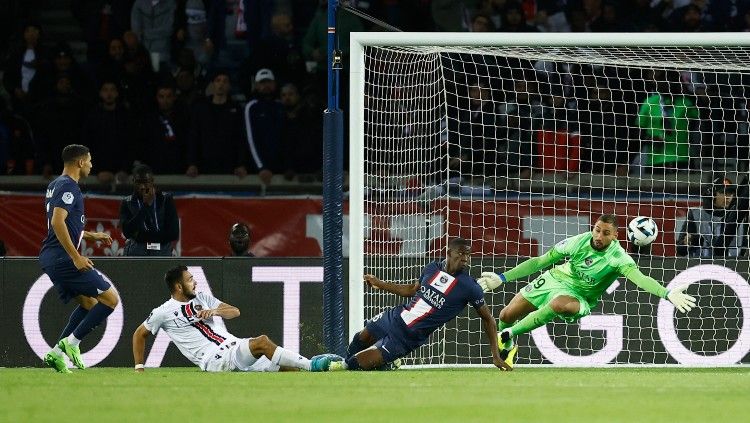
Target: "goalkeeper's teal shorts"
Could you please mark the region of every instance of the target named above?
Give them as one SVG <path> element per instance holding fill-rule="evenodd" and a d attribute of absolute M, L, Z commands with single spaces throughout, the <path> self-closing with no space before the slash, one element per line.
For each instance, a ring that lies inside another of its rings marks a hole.
<path fill-rule="evenodd" d="M 576 292 L 568 286 L 552 276 L 551 271 L 547 271 L 535 279 L 520 291 L 521 295 L 538 309 L 548 304 L 555 298 L 562 295 L 569 296 L 577 299 L 580 304 L 580 310 L 576 315 L 563 317 L 560 318 L 568 322 L 574 322 L 583 317 L 591 313 L 591 308 L 596 304 L 590 304 L 583 296 Z"/>

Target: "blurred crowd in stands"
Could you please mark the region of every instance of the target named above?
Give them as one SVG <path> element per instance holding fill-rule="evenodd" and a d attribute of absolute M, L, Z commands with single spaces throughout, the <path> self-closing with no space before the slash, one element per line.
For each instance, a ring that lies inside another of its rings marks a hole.
<path fill-rule="evenodd" d="M 748 147 L 748 75 L 717 72 L 694 72 L 671 69 L 631 68 L 498 58 L 498 62 L 486 67 L 486 58 L 475 58 L 456 65 L 448 62 L 445 73 L 455 95 L 448 99 L 448 134 L 456 134 L 458 142 L 451 143 L 450 164 L 455 174 L 486 178 L 498 175 L 526 180 L 533 170 L 548 172 L 582 172 L 622 176 L 633 175 L 663 180 L 669 174 L 707 171 L 712 172 L 747 171 L 750 154 Z"/>
<path fill-rule="evenodd" d="M 46 39 L 37 1 L 9 0 L 0 12 L 0 63 L 3 71 L 0 92 L 0 174 L 57 174 L 62 168 L 58 154 L 66 144 L 79 143 L 89 146 L 95 159 L 94 172 L 103 183 L 125 180 L 136 163 L 148 164 L 156 174 L 212 174 L 259 175 L 265 183 L 275 174 L 317 178 L 322 166 L 322 114 L 326 98 L 326 0 L 70 0 L 70 7 L 83 39 Z M 687 148 L 712 148 L 727 144 L 730 152 L 704 151 L 705 156 L 747 158 L 747 82 L 739 75 L 633 69 L 640 74 L 624 75 L 616 68 L 556 64 L 552 73 L 541 63 L 505 62 L 496 78 L 461 78 L 460 74 L 484 75 L 482 70 L 452 70 L 456 106 L 449 109 L 448 129 L 461 135 L 458 151 L 452 153 L 454 167 L 473 166 L 465 171 L 475 175 L 514 172 L 523 177 L 535 166 L 560 166 L 533 160 L 534 153 L 541 151 L 539 129 L 581 133 L 578 170 L 624 174 L 643 148 L 630 142 L 645 136 L 660 143 L 643 164 L 669 170 L 688 170 L 701 164 L 688 163 Z M 350 5 L 407 31 L 527 32 L 532 31 L 750 31 L 750 0 L 521 0 L 355 0 Z M 346 59 L 349 32 L 380 29 L 352 14 L 339 12 L 340 44 Z M 732 140 L 697 140 L 688 140 L 690 130 L 706 134 L 733 134 Z M 85 60 L 78 60 L 71 43 L 85 42 Z M 484 151 L 488 157 L 465 156 L 471 151 Z M 612 98 L 643 92 L 641 97 Z M 509 171 L 498 171 L 494 166 L 511 166 Z M 496 86 L 503 79 L 511 86 Z M 643 131 L 638 137 L 626 131 Z"/>

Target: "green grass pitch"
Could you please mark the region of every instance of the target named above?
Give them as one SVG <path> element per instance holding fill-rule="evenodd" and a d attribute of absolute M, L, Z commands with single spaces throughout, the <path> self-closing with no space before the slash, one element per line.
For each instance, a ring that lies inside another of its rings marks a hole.
<path fill-rule="evenodd" d="M 279 373 L 204 373 L 192 368 L 149 369 L 143 374 L 120 368 L 93 368 L 67 375 L 57 374 L 48 369 L 0 368 L 0 422 L 85 422 L 181 422 L 192 421 L 233 422 L 237 421 L 270 422 L 282 421 L 299 422 L 439 421 L 530 422 L 729 422 L 750 421 L 750 367 L 711 369 L 663 368 L 579 369 L 519 368 L 512 372 L 502 372 L 491 369 L 402 370 L 391 372 Z"/>

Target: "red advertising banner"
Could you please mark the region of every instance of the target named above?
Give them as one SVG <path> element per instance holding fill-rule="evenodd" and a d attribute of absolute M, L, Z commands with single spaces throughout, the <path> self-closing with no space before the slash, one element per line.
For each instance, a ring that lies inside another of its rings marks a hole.
<path fill-rule="evenodd" d="M 662 232 L 653 246 L 653 255 L 674 256 L 675 229 L 685 217 L 687 208 L 700 203 L 684 201 L 661 201 L 654 203 L 576 199 L 546 200 L 488 201 L 468 199 L 436 200 L 432 205 L 430 237 L 461 236 L 475 240 L 473 250 L 484 255 L 534 256 L 540 253 L 540 246 L 547 246 L 552 238 L 586 231 L 601 213 L 615 213 L 623 226 L 631 218 L 639 215 L 654 217 Z M 175 199 L 181 226 L 180 239 L 175 249 L 181 256 L 224 256 L 230 254 L 228 239 L 230 228 L 235 222 L 242 221 L 248 223 L 252 231 L 251 251 L 258 257 L 319 257 L 322 253 L 322 203 L 320 198 L 271 198 L 267 199 L 206 196 L 183 196 Z M 414 255 L 413 244 L 424 245 L 425 231 L 413 229 L 425 221 L 423 212 L 414 204 L 406 202 L 388 207 L 370 207 L 366 221 L 371 228 L 365 247 L 367 254 Z M 4 241 L 9 256 L 36 256 L 46 232 L 43 195 L 17 195 L 0 195 L 0 240 Z M 87 231 L 108 231 L 116 242 L 111 246 L 83 244 L 81 249 L 88 256 L 120 256 L 125 242 L 119 227 L 119 212 L 120 198 L 100 197 L 86 197 Z M 619 237 L 624 243 L 625 231 L 623 227 Z M 344 237 L 348 238 L 348 228 L 345 224 Z M 408 243 L 409 237 L 416 237 L 416 242 Z M 432 254 L 439 253 L 434 242 Z"/>
<path fill-rule="evenodd" d="M 251 252 L 260 257 L 317 257 L 321 255 L 321 247 L 316 239 L 306 236 L 306 228 L 314 224 L 317 216 L 322 215 L 322 205 L 320 199 L 241 199 L 221 197 L 176 197 L 175 201 L 180 221 L 180 239 L 176 249 L 181 256 L 222 256 L 231 255 L 228 240 L 231 226 L 240 220 L 248 223 L 252 232 Z M 44 211 L 44 196 L 10 195 L 0 195 L 0 239 L 4 241 L 9 256 L 38 256 L 39 248 L 47 230 Z M 96 197 L 87 197 L 85 201 L 86 231 L 108 231 L 116 242 L 111 246 L 82 244 L 83 252 L 90 256 L 121 256 L 125 241 L 119 226 L 119 216 L 120 198 Z"/>
<path fill-rule="evenodd" d="M 430 220 L 432 225 L 439 221 L 440 229 L 436 231 L 428 228 L 421 210 L 416 203 L 401 203 L 369 208 L 368 220 L 372 229 L 366 239 L 365 250 L 367 254 L 395 255 L 424 255 L 425 234 L 429 232 L 432 239 L 438 239 L 447 232 L 450 237 L 459 236 L 473 240 L 472 250 L 484 256 L 536 256 L 561 239 L 589 230 L 601 214 L 615 213 L 621 226 L 619 236 L 620 242 L 627 248 L 625 225 L 635 216 L 651 216 L 656 222 L 661 233 L 652 246 L 652 254 L 659 256 L 675 256 L 675 232 L 681 228 L 688 208 L 700 205 L 699 201 L 664 200 L 652 203 L 641 203 L 611 200 L 594 200 L 573 198 L 556 200 L 521 199 L 513 201 L 487 201 L 457 198 L 449 200 L 436 200 L 430 208 L 435 211 Z M 433 241 L 430 246 L 430 256 L 441 256 L 440 247 L 445 242 Z M 424 229 L 415 230 L 420 224 Z M 414 244 L 419 246 L 415 251 Z"/>

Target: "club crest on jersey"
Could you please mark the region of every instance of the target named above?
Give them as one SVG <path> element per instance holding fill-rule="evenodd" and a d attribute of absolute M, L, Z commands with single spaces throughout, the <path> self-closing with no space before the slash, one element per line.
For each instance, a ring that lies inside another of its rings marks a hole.
<path fill-rule="evenodd" d="M 586 266 L 591 266 L 593 262 L 593 259 L 590 257 L 589 257 L 585 259 L 584 262 Z"/>
<path fill-rule="evenodd" d="M 441 271 L 433 277 L 431 282 L 428 282 L 430 286 L 443 294 L 447 294 L 452 288 L 456 283 L 456 278 L 442 271 Z"/>
<path fill-rule="evenodd" d="M 69 205 L 73 203 L 74 197 L 72 193 L 73 192 L 64 192 L 62 196 L 62 200 L 64 203 Z"/>
<path fill-rule="evenodd" d="M 201 311 L 203 308 L 201 304 L 195 304 L 194 307 L 196 311 Z"/>

